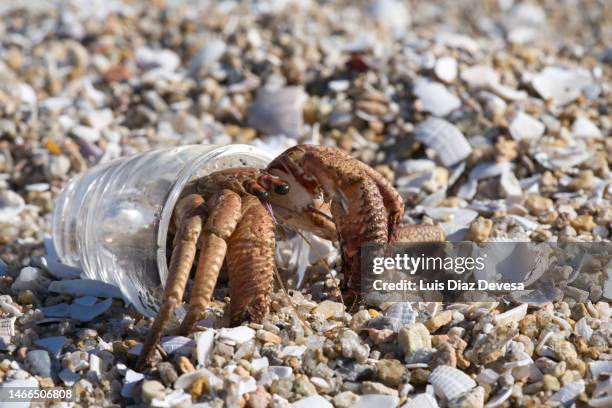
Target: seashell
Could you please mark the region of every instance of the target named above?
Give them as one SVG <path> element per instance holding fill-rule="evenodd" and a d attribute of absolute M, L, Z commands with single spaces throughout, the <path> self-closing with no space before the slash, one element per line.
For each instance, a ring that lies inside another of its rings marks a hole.
<path fill-rule="evenodd" d="M 509 162 L 486 162 L 478 165 L 470 172 L 469 177 L 472 180 L 479 180 L 487 178 L 496 177 L 501 175 L 505 173 L 511 172 L 512 168 L 512 164 Z"/>
<path fill-rule="evenodd" d="M 458 197 L 468 200 L 470 200 L 476 196 L 477 192 L 478 184 L 478 180 L 474 179 L 470 179 L 465 183 L 461 186 L 457 194 Z"/>
<path fill-rule="evenodd" d="M 579 146 L 569 146 L 571 147 L 563 148 L 549 149 L 545 151 L 535 152 L 534 157 L 540 164 L 548 169 L 555 170 L 568 170 L 581 164 L 592 157 L 592 153 Z"/>
<path fill-rule="evenodd" d="M 405 160 L 397 164 L 395 169 L 396 177 L 400 177 L 411 174 L 416 173 L 432 172 L 436 170 L 436 164 L 434 161 L 425 159 L 412 159 L 410 160 Z"/>
<path fill-rule="evenodd" d="M 503 404 L 512 394 L 513 388 L 512 386 L 508 386 L 499 391 L 499 392 L 489 399 L 487 403 L 483 408 L 494 408 L 499 406 Z"/>
<path fill-rule="evenodd" d="M 333 91 L 338 93 L 343 92 L 349 89 L 351 82 L 348 80 L 333 80 L 328 83 L 328 87 Z"/>
<path fill-rule="evenodd" d="M 174 52 L 168 49 L 154 49 L 147 47 L 140 47 L 136 49 L 135 54 L 136 62 L 142 69 L 147 70 L 158 68 L 164 71 L 173 71 L 177 69 L 181 62 L 179 56 Z"/>
<path fill-rule="evenodd" d="M 600 381 L 593 392 L 592 391 L 592 396 L 595 397 L 600 397 L 607 394 L 612 394 L 612 378 L 608 378 L 604 381 Z"/>
<path fill-rule="evenodd" d="M 612 406 L 612 395 L 596 398 L 589 400 L 588 405 L 591 407 L 600 407 L 607 408 L 611 406 Z"/>
<path fill-rule="evenodd" d="M 608 360 L 606 361 L 592 361 L 588 363 L 589 367 L 589 371 L 590 371 L 593 378 L 597 378 L 604 374 L 612 375 L 612 361 Z"/>
<path fill-rule="evenodd" d="M 7 295 L 0 295 L 0 309 L 5 312 L 14 316 L 19 317 L 23 315 L 23 314 L 20 309 L 16 304 L 14 304 L 11 297 Z"/>
<path fill-rule="evenodd" d="M 488 88 L 491 92 L 508 101 L 521 101 L 527 99 L 528 95 L 525 91 L 516 90 L 502 84 L 498 82 L 492 82 L 488 84 Z"/>
<path fill-rule="evenodd" d="M 252 328 L 245 326 L 237 326 L 239 327 L 227 328 L 223 328 L 219 330 L 219 336 L 220 340 L 229 340 L 239 344 L 249 341 L 255 337 L 255 332 Z"/>
<path fill-rule="evenodd" d="M 597 126 L 592 122 L 586 118 L 582 116 L 578 116 L 574 121 L 572 125 L 572 136 L 576 138 L 592 138 L 601 139 L 603 136 L 601 132 Z"/>
<path fill-rule="evenodd" d="M 4 318 L 0 318 L 0 337 L 11 337 L 15 335 L 15 330 L 14 326 L 16 319 L 15 315 L 14 317 Z"/>
<path fill-rule="evenodd" d="M 74 280 L 54 281 L 49 285 L 48 290 L 51 292 L 76 296 L 93 296 L 103 298 L 111 298 L 123 299 L 123 296 L 120 290 L 115 286 L 99 281 L 84 279 L 76 279 Z"/>
<path fill-rule="evenodd" d="M 69 341 L 67 337 L 63 336 L 55 336 L 49 337 L 33 341 L 36 346 L 46 350 L 53 356 L 57 358 L 60 354 L 62 349 Z"/>
<path fill-rule="evenodd" d="M 248 113 L 247 121 L 250 126 L 267 135 L 284 135 L 290 138 L 296 139 L 301 135 L 303 126 L 303 115 L 302 108 L 306 99 L 306 95 L 301 87 L 292 86 L 275 89 L 264 88 L 260 88 L 255 99 L 252 103 Z"/>
<path fill-rule="evenodd" d="M 459 34 L 454 32 L 439 32 L 436 36 L 436 42 L 448 47 L 453 48 L 462 49 L 470 53 L 475 53 L 479 51 L 480 47 L 476 41 L 472 38 L 466 35 Z"/>
<path fill-rule="evenodd" d="M 557 67 L 546 67 L 539 73 L 533 76 L 531 83 L 536 92 L 544 99 L 556 105 L 565 105 L 575 100 L 581 94 L 582 90 L 591 84 L 591 79 L 588 72 L 580 71 L 573 71 Z"/>
<path fill-rule="evenodd" d="M 478 216 L 477 212 L 469 209 L 447 208 L 440 207 L 436 208 L 429 208 L 425 210 L 425 214 L 437 221 L 444 230 L 447 237 L 451 240 L 454 238 L 450 237 L 462 230 L 466 230 L 474 219 Z"/>
<path fill-rule="evenodd" d="M 208 359 L 213 348 L 214 343 L 214 339 L 216 331 L 213 329 L 209 329 L 204 332 L 200 332 L 197 337 L 196 348 L 196 353 L 197 359 L 199 366 L 204 367 L 206 366 Z"/>
<path fill-rule="evenodd" d="M 461 106 L 461 100 L 456 96 L 447 90 L 444 85 L 426 80 L 426 79 L 421 78 L 416 81 L 413 90 L 414 95 L 420 100 L 423 110 L 431 113 L 436 116 L 442 117 L 446 116 Z"/>
<path fill-rule="evenodd" d="M 402 327 L 415 323 L 418 312 L 413 309 L 410 302 L 399 302 L 391 305 L 385 312 L 385 316 L 398 319 Z"/>
<path fill-rule="evenodd" d="M 404 34 L 410 25 L 410 15 L 405 3 L 398 0 L 375 0 L 369 8 L 369 14 L 373 20 L 390 32 L 394 37 L 398 37 Z"/>
<path fill-rule="evenodd" d="M 19 276 L 12 285 L 11 289 L 16 292 L 20 291 L 29 290 L 40 293 L 42 292 L 46 292 L 48 287 L 50 283 L 50 279 L 45 276 L 42 271 L 36 268 L 32 267 L 24 267 L 20 272 Z"/>
<path fill-rule="evenodd" d="M 435 398 L 429 394 L 425 393 L 421 393 L 423 394 L 419 394 L 405 403 L 401 408 L 440 408 Z"/>
<path fill-rule="evenodd" d="M 449 400 L 453 399 L 476 387 L 475 381 L 462 371 L 458 369 L 448 366 L 439 366 L 433 370 L 429 376 L 429 382 L 433 385 L 436 395 L 443 397 Z"/>
<path fill-rule="evenodd" d="M 7 222 L 11 223 L 15 221 L 19 215 L 25 208 L 25 200 L 21 196 L 14 192 L 10 190 L 4 190 L 0 192 L 0 222 Z"/>
<path fill-rule="evenodd" d="M 416 139 L 420 141 L 432 149 L 436 152 L 437 157 L 444 166 L 450 167 L 462 161 L 468 157 L 472 149 L 464 136 L 459 129 L 449 122 L 439 118 L 430 117 L 419 124 L 414 131 Z"/>
<path fill-rule="evenodd" d="M 551 397 L 547 402 L 557 402 L 565 406 L 569 406 L 574 403 L 575 399 L 582 393 L 585 391 L 585 384 L 584 380 L 581 380 L 568 384 L 564 386 Z"/>
<path fill-rule="evenodd" d="M 563 291 L 553 286 L 548 284 L 533 290 L 515 291 L 509 294 L 513 301 L 522 303 L 526 303 L 530 306 L 538 307 L 551 302 L 559 300 L 563 297 Z"/>
<path fill-rule="evenodd" d="M 293 403 L 288 407 L 292 408 L 333 408 L 333 405 L 326 399 L 320 395 L 316 394 L 311 396 L 301 399 Z M 360 405 L 358 401 L 356 405 Z"/>
<path fill-rule="evenodd" d="M 434 71 L 435 75 L 442 81 L 447 83 L 451 83 L 457 78 L 458 70 L 458 64 L 456 59 L 452 57 L 442 57 L 437 60 L 435 64 Z"/>
<path fill-rule="evenodd" d="M 132 397 L 132 392 L 137 383 L 144 379 L 144 374 L 139 373 L 130 369 L 127 369 L 124 379 L 124 384 L 121 391 L 121 396 L 128 398 Z"/>
<path fill-rule="evenodd" d="M 209 385 L 212 389 L 222 386 L 223 381 L 210 371 L 206 368 L 202 368 L 192 372 L 186 373 L 178 377 L 174 384 L 174 389 L 186 389 L 190 387 L 195 381 L 201 378 L 206 378 Z"/>
<path fill-rule="evenodd" d="M 527 304 L 523 304 L 519 306 L 505 312 L 494 316 L 494 321 L 499 325 L 501 325 L 511 321 L 519 322 L 525 317 L 527 313 L 528 306 Z"/>
<path fill-rule="evenodd" d="M 499 83 L 500 79 L 499 74 L 494 69 L 489 66 L 483 65 L 476 65 L 466 69 L 461 72 L 461 79 L 468 84 L 469 88 L 487 88 L 491 84 L 495 83 Z"/>
<path fill-rule="evenodd" d="M 524 230 L 529 231 L 535 230 L 540 227 L 540 223 L 534 221 L 522 216 L 512 214 L 508 216 L 508 217 L 513 220 L 516 224 L 520 225 Z"/>
<path fill-rule="evenodd" d="M 217 62 L 222 57 L 226 50 L 226 44 L 223 40 L 216 38 L 211 38 L 213 39 L 206 40 L 203 45 L 192 58 L 189 64 L 190 74 L 197 74 L 202 68 L 206 68 Z"/>
<path fill-rule="evenodd" d="M 182 336 L 169 336 L 161 338 L 160 344 L 164 351 L 169 355 L 177 354 L 182 355 L 188 355 L 192 353 L 194 346 L 194 342 L 192 339 Z"/>
<path fill-rule="evenodd" d="M 359 398 L 353 407 L 356 408 L 367 408 L 371 407 L 386 408 L 393 408 L 397 407 L 399 402 L 399 398 L 395 395 L 373 394 L 362 394 Z M 332 407 L 331 403 L 330 405 L 319 405 L 319 407 Z M 312 407 L 312 405 L 307 405 L 303 408 L 308 408 Z"/>
<path fill-rule="evenodd" d="M 545 125 L 533 117 L 521 111 L 519 111 L 512 119 L 508 127 L 511 136 L 516 140 L 532 139 L 541 137 L 544 133 L 545 129 Z"/>
<path fill-rule="evenodd" d="M 522 196 L 523 192 L 519 181 L 513 172 L 509 171 L 508 172 L 502 173 L 500 177 L 499 182 L 500 194 L 504 197 L 515 197 Z"/>

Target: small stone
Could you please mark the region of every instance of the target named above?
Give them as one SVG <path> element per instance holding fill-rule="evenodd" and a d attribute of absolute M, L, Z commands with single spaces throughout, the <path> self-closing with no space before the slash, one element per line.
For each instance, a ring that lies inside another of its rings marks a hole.
<path fill-rule="evenodd" d="M 178 377 L 178 375 L 172 364 L 168 362 L 162 362 L 158 364 L 157 368 L 161 379 L 166 386 L 171 386 L 175 382 Z"/>
<path fill-rule="evenodd" d="M 448 406 L 450 408 L 482 408 L 484 405 L 485 394 L 485 390 L 483 387 L 479 386 L 465 393 L 464 394 L 449 401 Z"/>
<path fill-rule="evenodd" d="M 453 314 L 451 310 L 446 310 L 432 316 L 426 323 L 427 329 L 432 333 L 436 332 L 440 328 L 446 325 L 452 321 Z M 471 238 L 466 238 L 469 240 Z M 486 220 L 489 221 L 491 220 Z"/>
<path fill-rule="evenodd" d="M 593 138 L 598 139 L 602 137 L 602 133 L 596 125 L 588 119 L 581 116 L 578 116 L 572 125 L 572 135 L 577 138 Z"/>
<path fill-rule="evenodd" d="M 552 349 L 558 357 L 562 360 L 566 361 L 570 359 L 574 359 L 578 357 L 576 350 L 574 346 L 571 342 L 565 340 L 559 339 L 560 340 L 555 340 L 551 342 Z"/>
<path fill-rule="evenodd" d="M 431 336 L 426 326 L 421 323 L 415 323 L 400 329 L 398 338 L 399 344 L 405 355 L 407 357 L 416 352 L 423 349 L 431 349 Z"/>
<path fill-rule="evenodd" d="M 361 385 L 361 392 L 364 394 L 377 394 L 388 395 L 397 397 L 399 394 L 397 390 L 388 387 L 381 383 L 377 382 L 368 381 L 364 381 Z"/>
<path fill-rule="evenodd" d="M 179 356 L 177 360 L 177 363 L 179 370 L 182 374 L 194 372 L 195 368 L 188 358 L 184 356 Z"/>
<path fill-rule="evenodd" d="M 357 362 L 362 363 L 366 360 L 369 355 L 370 350 L 368 344 L 363 344 L 361 340 L 357 334 L 350 330 L 346 329 L 342 331 L 339 337 L 340 344 L 342 355 L 347 358 L 354 358 Z"/>
<path fill-rule="evenodd" d="M 437 349 L 432 358 L 430 365 L 433 369 L 434 368 L 441 365 L 446 365 L 455 368 L 457 365 L 457 354 L 455 349 L 449 342 L 443 342 L 438 345 Z"/>
<path fill-rule="evenodd" d="M 25 362 L 25 366 L 28 371 L 33 374 L 43 377 L 51 377 L 51 362 L 48 351 L 42 350 L 33 350 L 28 352 Z"/>
<path fill-rule="evenodd" d="M 465 239 L 469 241 L 479 242 L 478 243 L 482 242 L 488 238 L 491 232 L 493 225 L 493 221 L 485 218 L 480 215 L 477 219 L 472 222 L 469 229 Z"/>
<path fill-rule="evenodd" d="M 264 387 L 258 386 L 254 392 L 247 394 L 246 401 L 248 408 L 266 408 L 271 401 L 272 398 L 270 394 L 266 391 Z"/>
<path fill-rule="evenodd" d="M 142 385 L 142 390 L 141 388 L 143 402 L 149 405 L 154 398 L 162 399 L 165 397 L 165 386 L 158 381 L 153 380 L 151 381 L 144 381 Z"/>
<path fill-rule="evenodd" d="M 361 310 L 356 313 L 353 316 L 350 322 L 349 326 L 352 330 L 357 331 L 364 327 L 367 322 L 367 321 L 371 319 L 370 313 L 366 310 Z"/>
<path fill-rule="evenodd" d="M 290 405 L 293 408 L 333 408 L 333 405 L 323 397 L 319 395 L 314 395 L 297 401 Z"/>
<path fill-rule="evenodd" d="M 237 344 L 241 344 L 254 338 L 256 333 L 254 330 L 249 327 L 245 326 L 240 326 L 232 328 L 223 328 L 219 330 L 220 339 L 225 340 L 230 340 L 236 342 Z"/>
<path fill-rule="evenodd" d="M 553 209 L 553 201 L 549 198 L 534 194 L 528 196 L 525 202 L 525 206 L 530 212 L 532 214 L 537 216 L 545 214 Z"/>
<path fill-rule="evenodd" d="M 458 65 L 456 59 L 452 57 L 442 57 L 437 60 L 434 69 L 435 74 L 440 80 L 448 83 L 453 82 L 457 78 L 458 70 Z"/>
<path fill-rule="evenodd" d="M 317 394 L 316 388 L 311 382 L 307 376 L 303 375 L 297 375 L 294 381 L 293 390 L 296 395 L 308 397 Z"/>
<path fill-rule="evenodd" d="M 558 391 L 561 387 L 559 380 L 554 376 L 549 374 L 545 374 L 543 377 L 544 389 L 548 391 Z"/>
<path fill-rule="evenodd" d="M 539 138 L 544 134 L 545 129 L 545 125 L 533 117 L 523 112 L 518 112 L 509 124 L 509 131 L 512 137 L 516 140 Z"/>
<path fill-rule="evenodd" d="M 351 408 L 356 404 L 359 399 L 359 395 L 356 394 L 350 391 L 345 391 L 336 395 L 333 400 L 333 403 L 336 408 Z"/>
<path fill-rule="evenodd" d="M 590 232 L 594 229 L 596 225 L 593 219 L 593 215 L 588 214 L 578 216 L 571 221 L 571 226 L 578 232 Z"/>
<path fill-rule="evenodd" d="M 344 316 L 344 312 L 345 308 L 344 304 L 338 302 L 334 302 L 329 300 L 325 300 L 318 305 L 313 311 L 314 315 L 319 317 L 324 320 L 333 319 L 342 319 Z"/>
<path fill-rule="evenodd" d="M 402 363 L 398 360 L 394 359 L 384 359 L 379 361 L 378 366 L 378 378 L 381 382 L 390 387 L 396 387 L 400 385 L 404 377 L 405 373 L 405 368 Z"/>
<path fill-rule="evenodd" d="M 258 330 L 256 335 L 257 339 L 261 340 L 262 342 L 267 343 L 280 344 L 282 341 L 281 337 L 275 334 L 265 330 Z"/>

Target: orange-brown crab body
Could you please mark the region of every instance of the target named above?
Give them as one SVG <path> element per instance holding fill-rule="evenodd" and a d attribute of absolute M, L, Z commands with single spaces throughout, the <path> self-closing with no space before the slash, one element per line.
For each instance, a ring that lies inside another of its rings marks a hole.
<path fill-rule="evenodd" d="M 337 149 L 313 145 L 298 145 L 286 151 L 272 161 L 266 169 L 242 168 L 223 170 L 193 181 L 185 189 L 174 213 L 176 231 L 163 304 L 153 324 L 138 363 L 140 368 L 146 363 L 160 338 L 163 327 L 181 301 L 198 246 L 200 250 L 187 314 L 180 329 L 185 333 L 191 332 L 195 322 L 201 318 L 212 297 L 220 269 L 225 261 L 228 270 L 230 294 L 230 317 L 233 324 L 246 320 L 261 321 L 268 312 L 274 271 L 275 225 L 273 216 L 265 206 L 271 204 L 275 215 L 290 226 L 311 231 L 325 238 L 340 241 L 342 250 L 345 298 L 356 298 L 360 293 L 361 269 L 360 249 L 364 243 L 385 244 L 400 238 L 415 242 L 443 240 L 441 229 L 428 226 L 400 227 L 404 209 L 402 200 L 391 184 L 380 174 L 368 166 Z"/>

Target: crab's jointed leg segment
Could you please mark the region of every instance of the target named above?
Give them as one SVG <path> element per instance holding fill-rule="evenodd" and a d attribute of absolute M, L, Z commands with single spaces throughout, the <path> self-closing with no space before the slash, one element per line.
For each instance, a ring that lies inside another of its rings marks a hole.
<path fill-rule="evenodd" d="M 178 228 L 174 243 L 169 269 L 169 273 L 164 293 L 164 300 L 159 312 L 156 317 L 148 335 L 137 363 L 137 370 L 142 369 L 149 359 L 160 339 L 165 324 L 169 321 L 177 306 L 181 303 L 186 285 L 195 256 L 198 239 L 202 227 L 201 208 L 204 200 L 201 196 L 193 194 L 181 200 L 177 207 Z"/>
<path fill-rule="evenodd" d="M 227 255 L 231 304 L 230 316 L 233 324 L 238 324 L 247 319 L 256 322 L 261 322 L 268 313 L 274 274 L 275 223 L 269 212 L 259 200 L 252 196 L 244 196 L 242 203 L 242 217 L 230 239 Z"/>
<path fill-rule="evenodd" d="M 183 334 L 189 334 L 195 322 L 201 319 L 206 307 L 211 301 L 214 290 L 227 250 L 227 242 L 237 225 L 241 217 L 241 199 L 238 194 L 230 190 L 223 190 L 206 203 L 209 208 L 208 217 L 202 231 L 200 239 L 200 253 L 187 313 L 182 323 L 180 330 Z"/>

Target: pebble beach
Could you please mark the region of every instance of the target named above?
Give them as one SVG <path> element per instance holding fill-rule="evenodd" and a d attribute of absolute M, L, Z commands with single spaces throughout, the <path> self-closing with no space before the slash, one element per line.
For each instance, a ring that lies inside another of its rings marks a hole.
<path fill-rule="evenodd" d="M 15 387 L 71 389 L 72 401 L 33 402 L 31 406 L 74 407 L 429 408 L 612 407 L 612 265 L 590 260 L 555 271 L 554 279 L 565 282 L 566 292 L 534 291 L 488 302 L 394 302 L 372 299 L 351 310 L 338 297 L 340 255 L 337 245 L 315 237 L 307 248 L 296 235 L 278 243 L 277 264 L 284 283 L 273 292 L 271 313 L 263 323 L 227 327 L 228 288 L 221 284 L 197 331 L 187 337 L 173 334 L 181 320 L 173 321 L 146 371 L 133 370 L 152 321 L 125 302 L 120 290 L 102 282 L 84 280 L 80 268 L 62 264 L 50 238 L 55 200 L 69 181 L 93 166 L 157 148 L 197 144 L 250 144 L 275 155 L 300 142 L 338 147 L 374 168 L 395 185 L 406 205 L 405 223 L 441 225 L 450 241 L 499 242 L 572 242 L 610 244 L 612 230 L 612 3 L 593 0 L 402 1 L 398 0 L 341 1 L 287 0 L 251 1 L 15 1 L 0 3 L 0 396 Z M 30 401 L 0 401 L 0 407 L 30 407 Z"/>

